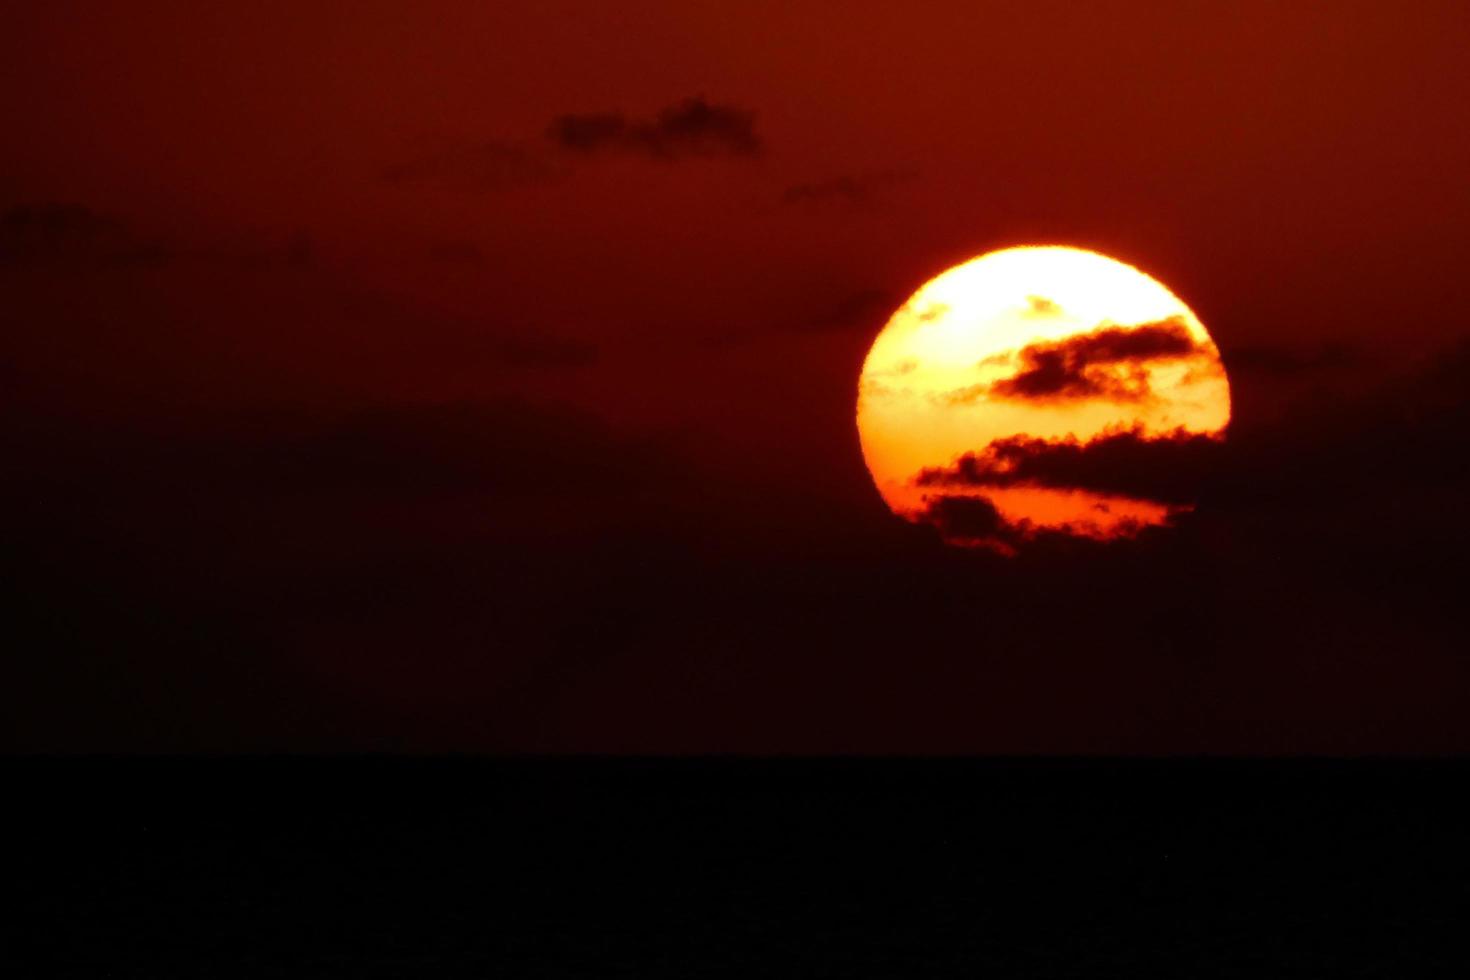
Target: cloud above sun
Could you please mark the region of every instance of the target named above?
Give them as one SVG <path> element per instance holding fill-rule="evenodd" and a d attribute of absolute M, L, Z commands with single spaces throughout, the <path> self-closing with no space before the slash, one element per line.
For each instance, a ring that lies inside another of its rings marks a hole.
<path fill-rule="evenodd" d="M 618 111 L 574 112 L 555 115 L 539 138 L 509 139 L 496 137 L 447 147 L 387 166 L 380 175 L 387 183 L 400 186 L 435 185 L 462 191 L 495 192 L 554 183 L 570 176 L 573 164 L 601 157 L 623 156 L 667 163 L 684 160 L 759 157 L 766 147 L 755 126 L 755 112 L 732 104 L 712 101 L 700 95 L 674 103 L 645 118 Z"/>
<path fill-rule="evenodd" d="M 754 113 L 731 105 L 710 102 L 700 95 L 667 107 L 650 119 L 631 118 L 619 112 L 564 114 L 554 119 L 547 132 L 548 139 L 559 148 L 581 154 L 591 154 L 608 151 L 626 152 L 663 160 L 694 156 L 756 156 L 762 151 L 763 145 L 755 130 Z"/>

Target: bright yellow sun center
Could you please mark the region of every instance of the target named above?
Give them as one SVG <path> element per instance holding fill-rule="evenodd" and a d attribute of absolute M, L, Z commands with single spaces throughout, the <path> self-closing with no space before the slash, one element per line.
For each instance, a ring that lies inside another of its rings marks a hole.
<path fill-rule="evenodd" d="M 1124 263 L 1078 248 L 1050 246 L 1007 248 L 956 266 L 924 285 L 893 315 L 871 348 L 860 378 L 857 415 L 863 454 L 880 492 L 894 511 L 912 520 L 932 520 L 956 543 L 1012 543 L 1044 529 L 1103 539 L 1125 535 L 1189 508 L 1178 500 L 1111 490 L 1108 472 L 1067 483 L 1067 465 L 1085 476 L 1089 460 L 1107 453 L 1129 460 L 1148 450 L 1176 451 L 1189 436 L 1221 436 L 1230 416 L 1229 388 L 1215 345 L 1193 311 L 1157 280 Z M 1000 536 L 966 531 L 940 514 L 964 509 L 938 498 L 981 499 L 1000 516 Z"/>

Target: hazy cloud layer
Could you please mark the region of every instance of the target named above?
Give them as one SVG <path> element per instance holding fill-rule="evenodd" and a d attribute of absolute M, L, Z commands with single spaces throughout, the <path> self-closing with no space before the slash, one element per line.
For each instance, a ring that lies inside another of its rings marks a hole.
<path fill-rule="evenodd" d="M 146 233 L 124 218 L 73 202 L 43 202 L 14 205 L 0 214 L 0 267 L 35 267 L 85 271 L 137 268 L 187 262 L 256 268 L 308 266 L 313 260 L 314 244 L 308 235 L 299 232 L 279 240 L 252 240 L 206 243 L 183 243 Z"/>
<path fill-rule="evenodd" d="M 882 289 L 872 288 L 859 290 L 842 297 L 811 319 L 801 324 L 798 329 L 809 331 L 838 331 L 865 328 L 878 329 L 896 306 L 892 293 Z"/>
<path fill-rule="evenodd" d="M 425 249 L 424 256 L 432 262 L 447 265 L 479 265 L 484 263 L 486 258 L 484 251 L 477 243 L 464 239 L 447 239 L 432 243 Z"/>
<path fill-rule="evenodd" d="M 939 535 L 1017 541 L 973 488 L 934 486 L 929 525 L 911 527 L 877 505 L 833 516 L 829 500 L 751 515 L 709 499 L 719 482 L 682 470 L 668 450 L 613 435 L 594 419 L 527 403 L 439 406 L 390 405 L 312 426 L 251 419 L 204 424 L 191 439 L 57 423 L 5 443 L 16 476 L 3 488 L 23 617 L 46 651 L 7 705 L 27 745 L 106 750 L 210 744 L 257 750 L 305 744 L 371 750 L 364 727 L 398 726 L 405 744 L 509 749 L 604 748 L 633 710 L 670 726 L 694 712 L 716 721 L 679 747 L 765 746 L 750 729 L 743 702 L 781 684 L 803 693 L 778 719 L 769 745 L 823 746 L 834 711 L 842 738 L 927 750 L 955 744 L 947 726 L 912 734 L 938 703 L 950 718 L 1039 717 L 1033 738 L 1050 737 L 1057 698 L 1078 687 L 1055 680 L 1093 669 L 1082 705 L 1098 702 L 1098 726 L 1167 665 L 1240 665 L 1240 718 L 1256 718 L 1260 671 L 1301 670 L 1278 716 L 1284 725 L 1323 692 L 1314 665 L 1336 656 L 1353 683 L 1343 709 L 1355 712 L 1411 659 L 1448 690 L 1464 689 L 1457 569 L 1465 550 L 1466 457 L 1453 449 L 1467 422 L 1466 351 L 1441 353 L 1424 373 L 1291 423 L 1238 432 L 1199 506 L 1172 530 L 1107 544 L 1030 528 L 1015 560 L 940 546 Z M 991 648 L 1012 652 L 999 685 L 954 682 L 989 661 L 955 648 L 983 603 Z M 898 679 L 923 711 L 891 729 L 873 730 L 870 692 Z M 1236 731 L 1233 716 L 1202 744 L 1222 749 L 1254 745 Z M 748 548 L 753 519 L 780 531 L 782 549 Z M 1031 446 L 1022 468 L 1057 466 L 1067 447 Z M 831 524 L 850 551 L 824 552 L 818 530 Z M 1098 631 L 1122 607 L 1137 628 Z M 961 730 L 967 747 L 990 748 L 988 731 Z M 86 726 L 50 708 L 82 702 Z M 1102 730 L 1088 725 L 1062 747 L 1087 745 Z M 905 672 L 893 673 L 893 649 L 914 651 Z M 1423 746 L 1460 746 L 1433 726 Z M 821 732 L 808 728 L 813 702 L 823 705 Z"/>
<path fill-rule="evenodd" d="M 1298 377 L 1355 366 L 1363 361 L 1362 352 L 1345 343 L 1329 342 L 1314 346 L 1250 345 L 1235 346 L 1228 349 L 1222 355 L 1231 372 L 1283 379 Z"/>
<path fill-rule="evenodd" d="M 587 366 L 598 361 L 600 353 L 596 346 L 564 338 L 535 334 L 522 334 L 489 339 L 485 345 L 486 353 L 495 360 L 509 367 L 532 369 L 549 369 Z"/>
<path fill-rule="evenodd" d="M 67 202 L 42 202 L 13 206 L 0 214 L 0 266 L 51 265 L 82 267 L 110 267 L 147 265 L 167 261 L 173 253 L 161 243 L 140 238 L 125 221 L 79 204 Z"/>
<path fill-rule="evenodd" d="M 360 366 L 371 366 L 387 375 L 481 372 L 487 380 L 505 371 L 526 372 L 558 371 L 588 366 L 600 360 L 602 350 L 595 344 L 542 325 L 475 317 L 442 316 L 371 292 L 352 292 L 337 300 L 345 324 L 355 325 L 354 354 Z M 477 252 L 469 251 L 444 261 L 477 262 Z"/>
<path fill-rule="evenodd" d="M 595 419 L 568 409 L 506 400 L 484 404 L 400 405 L 360 411 L 329 426 L 295 432 L 278 431 L 259 441 L 245 441 L 234 455 L 238 463 L 248 461 L 254 480 L 287 493 L 293 489 L 334 488 L 349 495 L 389 490 L 426 494 L 467 491 L 486 495 L 487 502 L 502 497 L 530 497 L 539 502 L 584 497 L 615 508 L 619 496 L 664 472 L 668 462 L 650 446 L 617 439 Z"/>

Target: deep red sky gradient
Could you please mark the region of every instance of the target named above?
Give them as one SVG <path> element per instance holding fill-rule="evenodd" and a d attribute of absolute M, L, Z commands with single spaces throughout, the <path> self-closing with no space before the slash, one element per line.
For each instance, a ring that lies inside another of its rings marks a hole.
<path fill-rule="evenodd" d="M 1470 17 L 1463 3 L 646 3 L 117 3 L 0 4 L 0 363 L 14 575 L 35 634 L 11 691 L 34 687 L 12 733 L 20 748 L 432 748 L 687 751 L 1372 751 L 1470 749 L 1461 640 L 1442 572 L 1461 557 L 1467 316 L 1461 299 L 1470 237 Z M 1140 266 L 1185 298 L 1217 339 L 1234 384 L 1236 456 L 1189 530 L 1126 552 L 1046 555 L 1022 566 L 948 554 L 891 522 L 861 466 L 851 414 L 860 359 L 890 310 L 927 278 L 985 250 L 1029 241 L 1084 245 Z M 620 113 L 637 126 L 695 97 L 752 117 L 755 154 L 719 143 L 661 157 L 627 144 L 581 154 L 547 135 L 564 114 Z M 1162 608 L 1141 618 L 1116 604 L 1153 596 Z"/>

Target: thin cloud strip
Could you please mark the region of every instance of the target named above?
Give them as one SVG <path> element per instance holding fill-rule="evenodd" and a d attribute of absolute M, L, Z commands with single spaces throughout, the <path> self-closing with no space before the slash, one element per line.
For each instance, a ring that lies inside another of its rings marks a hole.
<path fill-rule="evenodd" d="M 609 151 L 630 153 L 664 161 L 687 157 L 753 157 L 763 152 L 763 144 L 755 130 L 754 113 L 732 105 L 709 102 L 701 95 L 662 109 L 653 119 L 632 119 L 619 112 L 564 114 L 553 120 L 546 134 L 551 143 L 560 149 L 584 155 Z"/>

